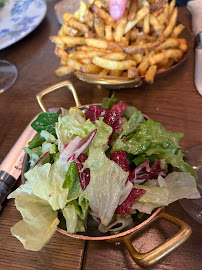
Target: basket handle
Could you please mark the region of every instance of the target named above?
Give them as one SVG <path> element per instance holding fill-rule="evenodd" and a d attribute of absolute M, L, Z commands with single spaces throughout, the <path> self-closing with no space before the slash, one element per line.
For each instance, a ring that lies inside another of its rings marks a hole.
<path fill-rule="evenodd" d="M 70 90 L 72 94 L 77 107 L 81 106 L 81 104 L 78 97 L 77 93 L 73 85 L 70 81 L 67 80 L 54 85 L 45 89 L 36 95 L 36 98 L 41 108 L 44 112 L 48 111 L 48 110 L 45 105 L 43 99 L 44 96 L 52 92 L 54 92 L 58 90 L 63 87 L 67 87 L 69 91 Z"/>
<path fill-rule="evenodd" d="M 165 219 L 174 224 L 177 225 L 180 229 L 177 233 L 168 239 L 163 243 L 157 247 L 148 252 L 144 253 L 140 253 L 136 251 L 136 250 L 132 244 L 131 239 L 133 235 L 133 233 L 123 237 L 119 240 L 124 243 L 130 254 L 132 258 L 136 263 L 137 264 L 142 267 L 147 267 L 152 265 L 157 262 L 165 256 L 170 253 L 188 239 L 192 232 L 191 228 L 188 224 L 181 220 L 173 216 L 168 214 L 163 211 L 161 211 L 152 221 L 152 222 L 155 220 L 160 218 Z"/>

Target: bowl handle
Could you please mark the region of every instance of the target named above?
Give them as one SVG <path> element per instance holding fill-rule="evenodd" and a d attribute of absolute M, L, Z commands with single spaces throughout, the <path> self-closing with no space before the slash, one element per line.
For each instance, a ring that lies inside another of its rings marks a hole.
<path fill-rule="evenodd" d="M 66 87 L 71 91 L 75 101 L 77 107 L 80 106 L 81 106 L 77 93 L 73 85 L 70 81 L 67 80 L 54 85 L 50 87 L 45 89 L 36 95 L 37 100 L 41 108 L 44 112 L 48 111 L 44 103 L 43 98 L 46 95 L 59 89 L 63 87 Z"/>
<path fill-rule="evenodd" d="M 181 245 L 184 241 L 186 241 L 191 234 L 192 231 L 190 226 L 183 221 L 173 216 L 168 214 L 163 211 L 161 211 L 152 221 L 152 222 L 157 219 L 161 218 L 165 219 L 174 224 L 178 226 L 180 229 L 177 233 L 168 239 L 163 243 L 157 247 L 146 253 L 141 253 L 137 252 L 131 242 L 131 237 L 136 233 L 132 233 L 128 235 L 121 238 L 120 240 L 124 243 L 130 254 L 132 258 L 139 266 L 143 267 L 147 267 L 152 265 Z M 141 230 L 146 227 L 145 226 L 140 229 Z"/>

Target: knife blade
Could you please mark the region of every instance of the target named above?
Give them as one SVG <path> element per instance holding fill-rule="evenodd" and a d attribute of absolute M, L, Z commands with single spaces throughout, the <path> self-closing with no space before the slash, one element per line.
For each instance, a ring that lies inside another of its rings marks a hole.
<path fill-rule="evenodd" d="M 202 32 L 200 32 L 195 38 L 195 84 L 196 88 L 201 96 L 202 96 Z"/>
<path fill-rule="evenodd" d="M 202 69 L 202 18 L 201 20 L 202 14 L 202 1 L 200 0 L 194 0 L 188 2 L 187 7 L 191 13 L 192 15 L 192 29 L 194 34 L 195 40 L 195 85 L 197 90 L 202 97 L 202 73 L 201 75 Z"/>
<path fill-rule="evenodd" d="M 11 149 L 4 160 L 3 161 L 0 166 L 0 210 L 1 212 L 3 202 L 11 191 L 13 187 L 18 179 L 22 171 L 22 166 L 25 153 L 24 152 L 23 147 L 27 146 L 29 141 L 31 141 L 37 134 L 37 132 L 31 127 L 31 123 L 37 118 L 39 114 L 37 114 L 30 122 L 25 129 Z M 60 108 L 51 108 L 53 109 L 49 109 L 49 111 L 57 113 L 59 109 Z"/>

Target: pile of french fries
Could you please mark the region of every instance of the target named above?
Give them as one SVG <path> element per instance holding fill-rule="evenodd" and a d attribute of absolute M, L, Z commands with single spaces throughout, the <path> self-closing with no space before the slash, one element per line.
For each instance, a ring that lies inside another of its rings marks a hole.
<path fill-rule="evenodd" d="M 61 59 L 61 66 L 54 72 L 59 76 L 63 76 L 71 73 L 76 70 L 81 72 L 97 74 L 99 76 L 111 76 L 126 77 L 133 79 L 143 75 L 146 82 L 153 83 L 154 78 L 157 73 L 164 71 L 182 59 L 183 55 L 187 49 L 187 45 L 186 40 L 178 37 L 185 27 L 182 24 L 176 25 L 178 11 L 174 0 L 169 4 L 167 0 L 128 0 L 127 7 L 123 17 L 117 21 L 113 20 L 109 12 L 109 5 L 108 1 L 100 0 L 88 0 L 88 4 L 82 0 L 80 0 L 80 8 L 73 14 L 63 13 L 63 24 L 60 29 L 57 36 L 50 36 L 50 40 L 56 44 L 55 54 Z"/>

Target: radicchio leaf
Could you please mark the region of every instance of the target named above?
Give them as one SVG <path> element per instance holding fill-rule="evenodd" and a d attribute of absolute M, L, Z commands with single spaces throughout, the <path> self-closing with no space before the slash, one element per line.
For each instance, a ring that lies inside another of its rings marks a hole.
<path fill-rule="evenodd" d="M 159 175 L 163 177 L 167 176 L 166 175 L 166 170 L 162 170 L 160 164 L 160 159 L 158 159 L 153 165 L 152 167 L 149 166 L 149 162 L 148 160 L 143 163 L 133 170 L 130 174 L 128 178 L 132 183 L 136 184 L 140 184 L 145 182 L 149 179 L 157 179 Z"/>
<path fill-rule="evenodd" d="M 117 115 L 121 116 L 124 112 L 127 106 L 127 103 L 123 102 L 118 103 L 113 105 L 112 106 L 110 110 L 110 111 L 116 112 Z"/>
<path fill-rule="evenodd" d="M 81 139 L 81 138 L 77 136 L 71 141 L 70 141 L 66 147 L 60 155 L 60 159 L 63 160 L 68 163 L 73 161 L 77 159 L 80 154 L 86 149 L 94 137 L 97 131 L 97 129 L 96 129 L 90 133 L 87 137 Z"/>
<path fill-rule="evenodd" d="M 104 111 L 102 108 L 95 106 L 91 106 L 93 105 L 89 106 L 89 108 L 86 115 L 86 119 L 91 119 L 89 120 L 93 123 L 95 123 L 95 120 L 98 120 L 101 115 Z"/>
<path fill-rule="evenodd" d="M 139 200 L 141 196 L 142 195 L 146 193 L 147 192 L 143 189 L 141 189 L 133 188 L 129 195 L 123 203 L 116 208 L 115 213 L 116 214 L 118 214 L 124 216 L 131 214 L 131 210 L 134 200 Z"/>
<path fill-rule="evenodd" d="M 83 190 L 85 190 L 90 181 L 90 170 L 91 169 L 87 168 L 86 169 L 82 171 L 83 166 L 82 162 L 83 164 L 88 157 L 84 154 L 82 153 L 75 161 L 77 167 L 79 172 L 79 178 L 82 189 Z"/>
<path fill-rule="evenodd" d="M 124 171 L 128 172 L 132 171 L 130 169 L 129 163 L 127 159 L 127 156 L 125 151 L 117 151 L 115 152 L 110 155 L 110 159 L 117 163 Z"/>

